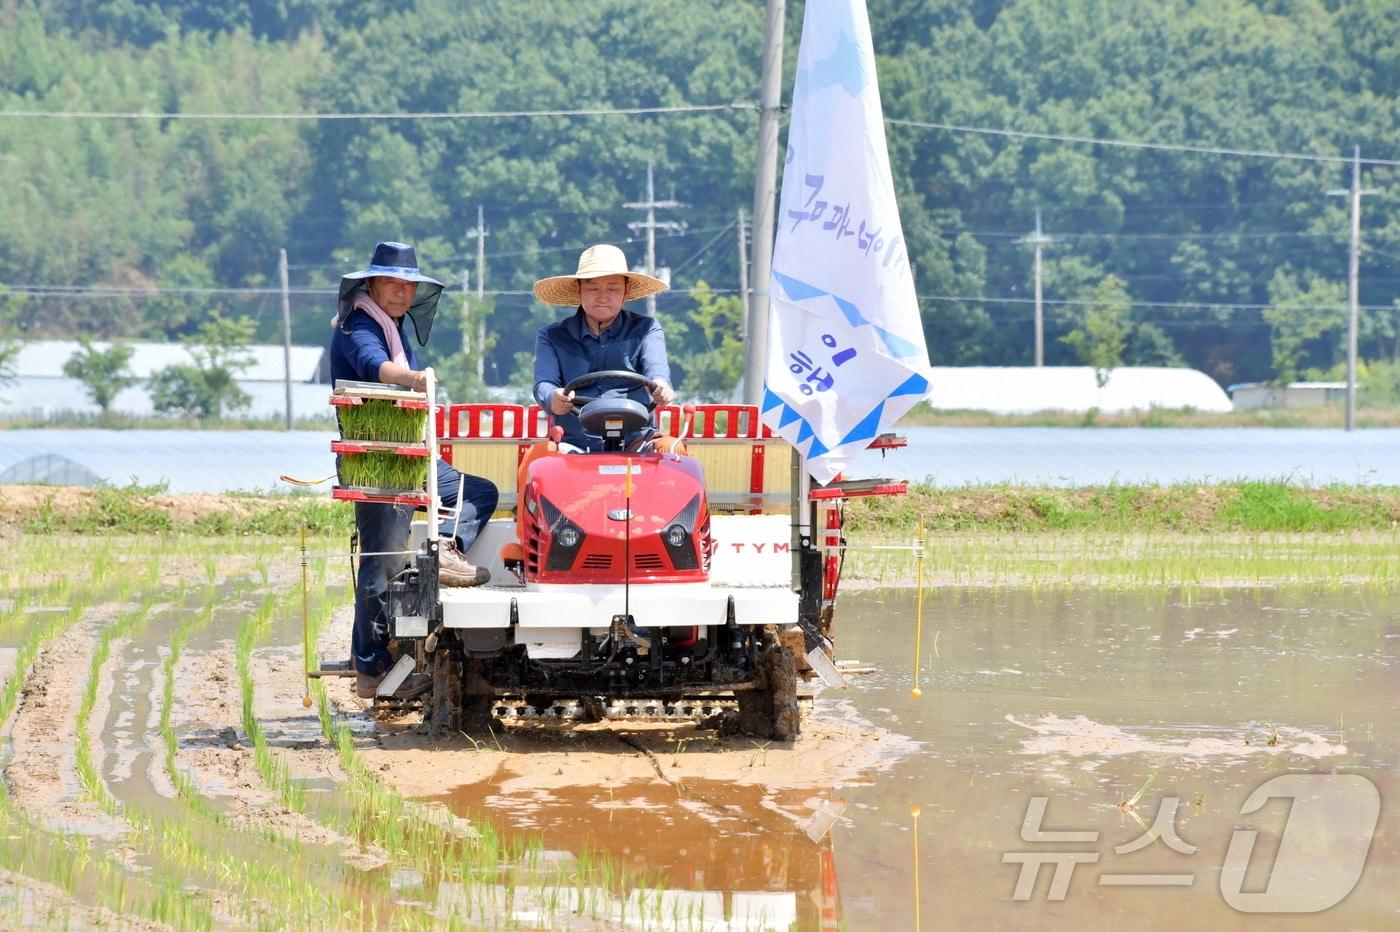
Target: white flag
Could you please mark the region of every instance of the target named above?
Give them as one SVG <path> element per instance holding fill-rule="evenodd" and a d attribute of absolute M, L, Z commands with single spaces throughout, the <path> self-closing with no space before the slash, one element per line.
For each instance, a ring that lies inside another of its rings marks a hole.
<path fill-rule="evenodd" d="M 830 482 L 854 456 L 929 392 L 929 361 L 889 166 L 870 29 L 864 0 L 807 0 L 799 50 L 773 263 L 763 421 L 807 455 L 810 474 L 820 483 Z"/>

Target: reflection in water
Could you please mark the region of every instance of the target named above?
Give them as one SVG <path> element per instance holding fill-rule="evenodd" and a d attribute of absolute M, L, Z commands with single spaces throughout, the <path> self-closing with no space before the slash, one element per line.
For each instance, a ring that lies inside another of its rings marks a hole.
<path fill-rule="evenodd" d="M 501 826 L 502 839 L 525 841 L 542 836 L 551 861 L 567 862 L 596 851 L 605 854 L 620 869 L 630 871 L 651 894 L 634 892 L 621 903 L 604 905 L 600 914 L 655 927 L 658 921 L 678 928 L 739 929 L 837 928 L 840 912 L 829 829 L 841 816 L 843 801 L 810 790 L 770 792 L 761 787 L 688 779 L 682 784 L 643 782 L 614 786 L 581 786 L 505 796 L 494 783 L 470 784 L 439 800 L 457 815 L 486 816 Z M 650 921 L 643 915 L 641 903 L 648 895 L 661 898 Z M 510 910 L 517 920 L 527 921 L 518 902 Z"/>
<path fill-rule="evenodd" d="M 1237 926 L 1248 918 L 1230 903 L 1270 904 L 1270 873 L 1283 850 L 1291 887 L 1317 885 L 1312 902 L 1329 902 L 1344 885 L 1355 838 L 1290 820 L 1289 799 L 1253 793 L 1283 774 L 1360 775 L 1380 793 L 1380 817 L 1354 888 L 1321 914 L 1286 913 L 1272 918 L 1283 927 L 1400 927 L 1400 709 L 1394 688 L 1400 667 L 1400 604 L 1395 597 L 1343 591 L 1067 592 L 940 590 L 926 594 L 924 644 L 920 699 L 911 698 L 915 594 L 908 590 L 844 595 L 836 624 L 841 656 L 875 667 L 843 694 L 824 693 L 817 704 L 851 702 L 866 721 L 916 739 L 918 749 L 889 768 L 818 793 L 686 780 L 681 788 L 657 782 L 508 794 L 490 783 L 466 787 L 445 801 L 459 815 L 486 816 L 520 838 L 540 838 L 557 859 L 601 853 L 641 874 L 662 896 L 670 928 L 813 928 L 1037 928 L 1048 924 L 1161 929 Z M 1326 799 L 1334 790 L 1314 781 L 1312 794 Z M 634 902 L 618 925 L 638 922 Z M 513 915 L 528 924 L 530 912 L 517 902 Z"/>

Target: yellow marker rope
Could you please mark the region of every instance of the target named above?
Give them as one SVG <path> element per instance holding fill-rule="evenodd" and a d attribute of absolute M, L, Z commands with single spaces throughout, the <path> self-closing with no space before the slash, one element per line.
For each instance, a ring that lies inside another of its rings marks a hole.
<path fill-rule="evenodd" d="M 910 696 L 915 699 L 921 698 L 922 691 L 919 685 L 922 623 L 923 615 L 923 569 L 925 557 L 924 524 L 921 518 L 918 528 L 918 536 L 914 543 L 914 555 L 916 562 L 916 632 L 913 677 L 914 685 Z"/>
<path fill-rule="evenodd" d="M 301 528 L 301 572 L 302 594 L 304 669 L 304 691 L 303 706 L 309 708 L 313 705 L 310 693 L 310 677 L 312 648 L 310 643 L 309 614 L 309 606 L 307 564 L 306 527 Z"/>
<path fill-rule="evenodd" d="M 322 478 L 312 480 L 300 479 L 284 474 L 278 477 L 280 481 L 294 485 L 306 487 L 319 485 L 336 478 L 335 473 Z"/>

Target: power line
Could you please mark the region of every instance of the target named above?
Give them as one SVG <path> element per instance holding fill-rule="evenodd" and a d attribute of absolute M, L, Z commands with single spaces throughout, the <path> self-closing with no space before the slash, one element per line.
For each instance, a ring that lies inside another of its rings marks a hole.
<path fill-rule="evenodd" d="M 0 118 L 33 119 L 189 120 L 222 121 L 253 120 L 301 121 L 414 120 L 443 120 L 662 115 L 729 111 L 762 110 L 757 103 L 736 101 L 727 103 L 621 108 L 608 107 L 534 110 L 292 113 L 282 112 L 241 113 L 148 111 L 0 110 Z M 1189 144 L 1117 139 L 886 117 L 885 124 L 960 133 L 1136 149 L 1238 157 L 1330 163 L 1348 163 L 1353 160 L 1345 156 L 1246 149 Z M 1368 158 L 1362 160 L 1363 165 L 1400 167 L 1400 160 Z"/>
<path fill-rule="evenodd" d="M 1335 232 L 1317 233 L 1294 231 L 1282 231 L 1274 232 L 1262 231 L 1255 232 L 1182 233 L 1178 234 L 1156 233 L 1099 233 L 1095 232 L 1075 233 L 1057 233 L 1056 238 L 1070 240 L 1146 240 L 1185 241 L 1227 239 L 1263 239 L 1286 238 L 1321 239 L 1335 240 L 1339 238 Z"/>
<path fill-rule="evenodd" d="M 49 297 L 82 297 L 87 296 L 148 298 L 167 294 L 190 295 L 232 295 L 261 296 L 282 295 L 282 288 L 223 287 L 206 288 L 164 287 L 145 288 L 110 286 L 74 286 L 31 284 L 10 284 L 0 283 L 0 296 L 17 295 Z M 315 289 L 293 288 L 286 293 L 293 295 L 315 295 L 320 296 L 338 293 L 332 289 Z"/>
<path fill-rule="evenodd" d="M 494 260 L 550 253 L 577 252 L 586 247 L 587 243 L 571 243 L 557 246 L 540 246 L 534 249 L 491 253 L 490 258 Z M 665 233 L 658 235 L 657 239 L 681 239 L 726 231 L 734 227 L 732 222 L 726 226 L 689 229 L 685 232 L 673 234 Z M 343 263 L 329 263 L 292 265 L 288 268 L 295 270 L 312 270 L 341 269 L 345 267 Z M 434 263 L 445 264 L 475 259 L 475 253 L 468 255 L 450 255 L 433 258 Z M 624 242 L 629 243 L 638 242 L 629 236 Z"/>
<path fill-rule="evenodd" d="M 1056 238 L 1082 240 L 1147 240 L 1180 241 L 1244 239 L 1315 239 L 1334 240 L 1339 238 L 1335 232 L 1324 232 L 1314 233 L 1298 231 L 1261 231 L 1257 232 L 1218 232 L 1196 233 L 1125 233 L 1103 232 L 1057 233 Z M 966 234 L 978 238 L 1016 240 L 1026 236 L 1021 232 L 979 230 L 968 228 L 950 228 L 937 231 L 942 239 Z"/>
<path fill-rule="evenodd" d="M 17 295 L 42 297 L 89 298 L 154 298 L 164 295 L 222 295 L 263 297 L 281 295 L 281 288 L 193 288 L 173 287 L 139 288 L 96 286 L 63 286 L 22 283 L 14 284 L 0 283 L 0 295 Z M 1132 301 L 1131 306 L 1172 309 L 1261 310 L 1279 306 L 1266 303 Z M 1034 298 L 1007 296 L 990 296 L 919 294 L 918 300 L 954 303 L 1018 304 L 1034 304 Z M 290 288 L 287 294 L 299 296 L 325 297 L 338 294 L 335 288 Z M 1101 303 L 1091 299 L 1046 299 L 1042 302 L 1047 305 L 1086 306 Z M 488 296 L 529 296 L 533 292 L 525 289 L 484 290 Z M 1282 306 L 1299 310 L 1343 310 L 1345 305 L 1289 305 Z M 1392 305 L 1360 305 L 1358 309 L 1370 311 L 1395 311 Z M 711 294 L 737 293 L 736 289 L 708 288 Z M 668 294 L 692 294 L 694 289 L 672 288 Z M 456 290 L 449 288 L 444 293 Z"/>
<path fill-rule="evenodd" d="M 207 120 L 212 121 L 255 120 L 307 121 L 330 120 L 442 120 L 559 117 L 626 116 L 693 113 L 732 110 L 758 110 L 757 105 L 736 102 L 721 104 L 683 105 L 659 107 L 556 109 L 552 110 L 379 112 L 289 113 L 244 113 L 125 111 L 0 110 L 0 118 L 150 120 Z"/>
<path fill-rule="evenodd" d="M 279 288 L 130 288 L 95 286 L 59 286 L 0 283 L 0 297 L 17 296 L 83 299 L 152 299 L 167 295 L 241 296 L 258 297 L 280 296 L 284 292 Z M 339 293 L 336 288 L 289 288 L 286 293 L 293 296 L 325 298 Z M 486 296 L 533 296 L 533 291 L 526 289 L 509 289 L 493 290 L 487 289 L 480 292 Z M 691 295 L 696 289 L 689 288 L 670 288 L 665 294 Z M 711 288 L 707 291 L 713 295 L 737 293 L 737 289 Z M 456 293 L 461 289 L 445 288 L 443 293 Z"/>
<path fill-rule="evenodd" d="M 723 228 L 697 251 L 677 265 L 672 271 L 673 276 L 677 274 L 695 260 L 701 256 L 710 249 L 724 236 L 731 230 L 735 228 L 737 220 Z"/>
<path fill-rule="evenodd" d="M 1171 302 L 1130 300 L 1129 304 L 1134 307 L 1161 308 L 1165 309 L 1232 310 L 1239 311 L 1262 310 L 1276 307 L 1299 310 L 1343 311 L 1347 305 L 1334 304 L 1316 305 L 1293 304 L 1279 305 L 1264 303 L 1192 302 Z M 935 301 L 951 303 L 1034 304 L 1034 298 L 1014 297 L 996 297 L 957 295 L 920 294 L 916 297 L 921 301 Z M 1103 302 L 1090 299 L 1043 299 L 1046 305 L 1078 306 L 1092 306 Z M 1361 305 L 1359 309 L 1371 311 L 1396 311 L 1395 307 L 1388 305 Z"/>
<path fill-rule="evenodd" d="M 1329 163 L 1352 163 L 1351 157 L 1261 150 L 1238 149 L 1211 146 L 1111 139 L 1064 134 L 1015 130 L 892 118 L 886 118 L 885 122 L 891 125 L 943 130 L 953 132 L 1114 147 L 1266 159 L 1306 161 Z M 1366 158 L 1361 164 L 1381 166 L 1400 166 L 1400 160 Z"/>

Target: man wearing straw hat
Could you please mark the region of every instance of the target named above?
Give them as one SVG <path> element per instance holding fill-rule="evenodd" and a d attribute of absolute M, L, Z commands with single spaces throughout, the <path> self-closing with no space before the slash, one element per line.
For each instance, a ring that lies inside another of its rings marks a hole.
<path fill-rule="evenodd" d="M 575 274 L 547 277 L 534 283 L 533 294 L 545 304 L 577 307 L 575 314 L 540 330 L 535 344 L 534 399 L 564 428 L 563 441 L 579 450 L 601 451 L 602 439 L 585 433 L 573 409 L 573 396 L 562 388 L 582 375 L 607 370 L 631 370 L 653 381 L 651 391 L 634 385 L 601 381 L 589 393 L 595 395 L 626 395 L 641 403 L 670 404 L 674 399 L 663 331 L 657 320 L 622 308 L 625 302 L 665 291 L 668 285 L 653 277 L 629 270 L 623 252 L 615 246 L 605 244 L 590 246 L 580 256 Z M 647 432 L 641 432 L 627 439 L 634 443 Z"/>
<path fill-rule="evenodd" d="M 377 245 L 368 268 L 342 277 L 330 351 L 331 379 L 394 384 L 418 391 L 426 390 L 426 378 L 404 333 L 404 318 L 411 320 L 419 344 L 425 346 L 444 284 L 421 273 L 413 246 L 385 241 Z M 439 579 L 446 586 L 476 586 L 489 580 L 489 570 L 471 565 L 463 556 L 497 506 L 498 490 L 489 480 L 461 473 L 438 457 L 437 487 L 444 507 L 458 508 L 456 521 L 444 521 L 440 528 Z M 393 661 L 387 649 L 389 640 L 387 595 L 390 576 L 404 565 L 403 556 L 365 556 L 360 561 L 351 649 L 357 673 L 356 690 L 360 698 L 372 698 Z M 356 524 L 362 554 L 393 554 L 404 549 L 411 522 L 411 506 L 356 501 Z M 429 690 L 432 681 L 424 674 L 411 674 L 394 694 L 401 698 L 412 698 Z"/>

